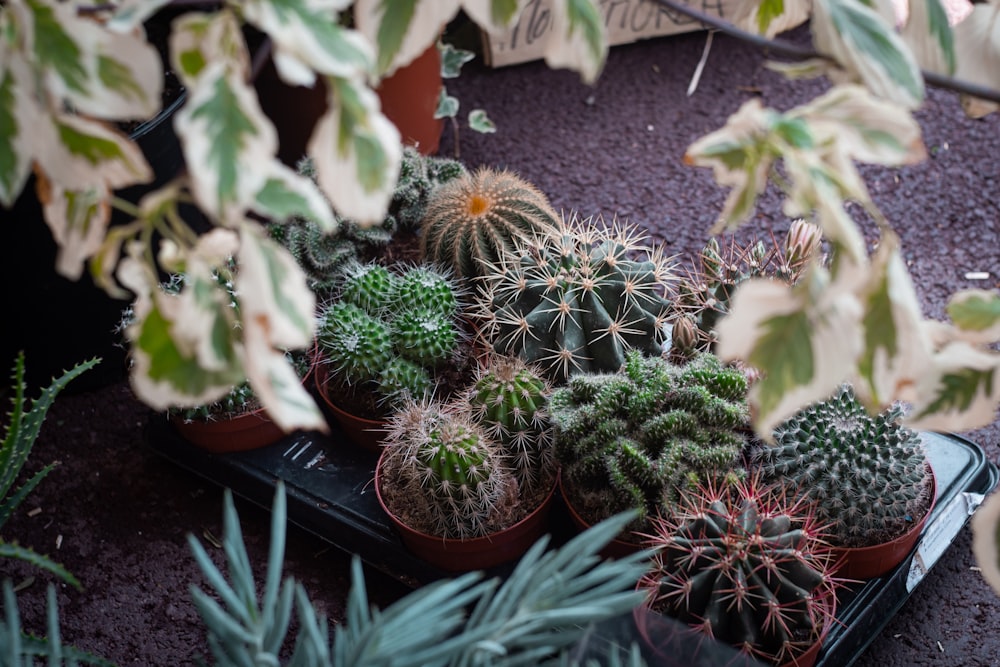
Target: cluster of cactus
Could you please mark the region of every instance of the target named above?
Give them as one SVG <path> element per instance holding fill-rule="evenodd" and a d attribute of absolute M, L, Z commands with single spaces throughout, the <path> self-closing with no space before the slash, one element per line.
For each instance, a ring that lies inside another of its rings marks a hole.
<path fill-rule="evenodd" d="M 654 554 L 650 570 L 640 579 L 640 587 L 648 592 L 647 604 L 657 611 L 694 626 L 716 640 L 733 646 L 754 658 L 778 665 L 790 664 L 821 639 L 835 617 L 837 581 L 833 575 L 833 559 L 820 522 L 808 511 L 808 507 L 751 476 L 739 482 L 718 484 L 708 483 L 685 492 L 679 508 L 671 515 L 655 518 L 652 532 L 645 535 L 647 546 L 661 548 Z"/>
<path fill-rule="evenodd" d="M 717 339 L 716 325 L 728 312 L 732 297 L 740 283 L 752 278 L 767 277 L 793 284 L 799 279 L 812 258 L 819 254 L 821 241 L 821 231 L 818 226 L 800 219 L 792 223 L 782 244 L 773 241 L 769 248 L 763 241 L 754 240 L 742 246 L 733 240 L 725 252 L 716 238 L 710 239 L 678 286 L 671 340 L 671 353 L 678 358 L 690 357 L 697 350 L 712 350 Z"/>
<path fill-rule="evenodd" d="M 573 219 L 561 220 L 555 236 L 517 240 L 513 251 L 506 252 L 499 264 L 492 266 L 481 287 L 478 307 L 485 325 L 484 333 L 498 353 L 517 356 L 540 367 L 555 384 L 563 384 L 572 374 L 620 370 L 630 349 L 658 356 L 667 335 L 667 321 L 672 307 L 668 297 L 673 280 L 672 266 L 661 250 L 642 244 L 646 237 L 632 225 Z"/>
<path fill-rule="evenodd" d="M 502 447 L 486 435 L 467 411 L 448 404 L 428 400 L 418 401 L 408 400 L 393 413 L 387 424 L 381 471 L 382 479 L 380 490 L 389 507 L 415 529 L 441 537 L 463 539 L 486 535 L 509 526 L 514 519 L 518 496 L 518 483 L 509 466 Z"/>
<path fill-rule="evenodd" d="M 567 385 L 556 389 L 549 400 L 550 417 L 553 423 L 555 452 L 571 502 L 585 519 L 594 522 L 633 507 L 641 511 L 634 527 L 642 527 L 648 517 L 660 512 L 670 513 L 681 490 L 704 481 L 710 475 L 721 474 L 738 477 L 744 473 L 739 464 L 749 428 L 748 383 L 741 371 L 724 366 L 712 353 L 702 352 L 685 365 L 674 364 L 662 357 L 646 357 L 635 351 L 629 352 L 623 369 L 616 373 L 580 374 L 571 377 Z"/>
<path fill-rule="evenodd" d="M 333 293 L 340 279 L 340 273 L 352 263 L 360 261 L 376 248 L 386 245 L 399 230 L 413 230 L 419 225 L 432 194 L 438 187 L 466 173 L 465 167 L 459 162 L 448 158 L 422 155 L 413 147 L 405 147 L 399 174 L 386 216 L 381 223 L 373 226 L 359 224 L 350 220 L 339 220 L 336 231 L 326 232 L 315 222 L 307 218 L 296 217 L 284 222 L 273 222 L 268 227 L 269 235 L 288 249 L 306 274 L 309 287 L 323 299 Z M 298 165 L 298 173 L 315 179 L 315 168 L 310 158 L 304 158 Z"/>
<path fill-rule="evenodd" d="M 857 399 L 851 386 L 846 383 L 830 398 L 807 407 L 780 425 L 774 432 L 774 444 L 756 449 L 753 457 L 766 479 L 778 482 L 815 505 L 818 518 L 830 526 L 830 538 L 835 546 L 846 548 L 869 546 L 899 537 L 915 525 L 927 512 L 933 499 L 933 478 L 919 434 L 899 424 L 904 412 L 900 406 L 894 406 L 872 416 Z"/>
<path fill-rule="evenodd" d="M 556 468 L 553 446 L 552 428 L 548 413 L 548 398 L 552 390 L 551 384 L 535 369 L 517 357 L 493 357 L 489 363 L 480 366 L 475 379 L 464 398 L 472 417 L 484 430 L 488 436 L 504 447 L 522 490 L 532 491 L 551 485 Z"/>
<path fill-rule="evenodd" d="M 514 240 L 547 236 L 558 230 L 558 217 L 544 194 L 533 185 L 508 170 L 496 170 L 485 167 L 455 179 L 439 188 L 432 195 L 421 223 L 421 251 L 423 259 L 450 267 L 459 278 L 472 281 L 481 277 L 489 266 L 498 265 L 504 253 L 514 250 Z"/>
<path fill-rule="evenodd" d="M 463 337 L 458 320 L 460 292 L 448 273 L 430 265 L 413 265 L 397 271 L 370 261 L 364 264 L 355 263 L 345 271 L 339 290 L 338 298 L 325 304 L 320 311 L 317 340 L 321 361 L 330 365 L 333 378 L 357 390 L 371 389 L 390 406 L 407 396 L 417 399 L 435 390 L 433 371 L 451 359 L 458 349 Z"/>

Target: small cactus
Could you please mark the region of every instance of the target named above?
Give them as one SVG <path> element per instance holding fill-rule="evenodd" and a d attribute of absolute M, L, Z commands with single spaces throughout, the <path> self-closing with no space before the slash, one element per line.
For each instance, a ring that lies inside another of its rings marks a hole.
<path fill-rule="evenodd" d="M 551 385 L 537 370 L 516 357 L 496 357 L 479 368 L 475 380 L 465 397 L 474 420 L 481 425 L 489 436 L 504 446 L 522 489 L 534 489 L 551 484 L 556 466 L 553 446 L 552 429 L 547 409 Z"/>
<path fill-rule="evenodd" d="M 869 546 L 899 537 L 915 525 L 929 510 L 933 491 L 932 475 L 919 434 L 900 425 L 903 409 L 896 405 L 872 417 L 857 399 L 850 385 L 845 384 L 830 398 L 805 408 L 779 426 L 774 433 L 775 445 L 758 448 L 753 455 L 766 479 L 782 483 L 789 491 L 815 503 L 818 519 L 830 525 L 830 539 L 835 546 L 845 548 Z"/>
<path fill-rule="evenodd" d="M 499 263 L 504 253 L 513 250 L 515 240 L 548 235 L 558 228 L 557 215 L 544 194 L 533 185 L 510 171 L 482 168 L 473 173 L 468 173 L 444 185 L 433 193 L 420 226 L 422 234 L 421 253 L 424 260 L 450 267 L 460 278 L 473 280 L 482 276 L 487 266 Z"/>
<path fill-rule="evenodd" d="M 498 354 L 515 355 L 538 365 L 549 378 L 560 385 L 575 373 L 619 370 L 629 349 L 658 356 L 667 333 L 666 323 L 671 307 L 667 296 L 673 281 L 672 267 L 661 251 L 642 244 L 645 237 L 633 226 L 615 223 L 611 227 L 592 221 L 573 220 L 561 222 L 555 240 L 547 237 L 518 242 L 516 251 L 508 252 L 499 265 L 492 266 L 479 301 L 487 337 Z"/>
<path fill-rule="evenodd" d="M 686 365 L 675 365 L 660 357 L 647 358 L 632 350 L 621 372 L 573 375 L 566 387 L 557 388 L 549 399 L 549 408 L 554 428 L 556 457 L 561 466 L 565 486 L 577 511 L 589 521 L 596 522 L 616 512 L 636 507 L 641 513 L 637 527 L 659 511 L 669 512 L 681 489 L 704 481 L 706 475 L 722 471 L 738 477 L 742 472 L 737 463 L 747 440 L 749 413 L 746 401 L 747 381 L 740 371 L 723 366 L 715 356 L 704 352 Z"/>
<path fill-rule="evenodd" d="M 466 412 L 447 405 L 426 401 L 408 401 L 392 415 L 387 425 L 380 490 L 395 514 L 405 515 L 408 525 L 418 530 L 442 537 L 464 539 L 490 534 L 510 525 L 518 493 L 517 482 L 508 467 L 502 448 L 488 437 Z"/>
<path fill-rule="evenodd" d="M 740 482 L 716 484 L 710 482 L 684 492 L 679 508 L 670 516 L 655 518 L 652 532 L 645 535 L 647 547 L 660 547 L 653 557 L 651 568 L 640 580 L 640 587 L 649 593 L 647 604 L 653 609 L 697 628 L 716 640 L 733 646 L 754 658 L 780 665 L 789 664 L 821 639 L 834 617 L 838 581 L 834 578 L 831 553 L 819 523 L 802 504 L 751 477 Z"/>

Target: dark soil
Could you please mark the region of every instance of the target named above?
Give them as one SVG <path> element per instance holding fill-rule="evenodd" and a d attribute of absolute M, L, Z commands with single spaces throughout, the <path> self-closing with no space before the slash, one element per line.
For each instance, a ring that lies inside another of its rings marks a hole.
<path fill-rule="evenodd" d="M 461 157 L 470 168 L 483 164 L 511 168 L 546 192 L 557 209 L 626 220 L 643 226 L 673 254 L 693 253 L 702 246 L 726 196 L 707 171 L 683 165 L 681 157 L 689 143 L 719 126 L 747 100 L 758 96 L 764 104 L 784 110 L 812 98 L 826 86 L 818 81 L 788 83 L 764 67 L 764 55 L 754 47 L 717 35 L 697 91 L 688 97 L 686 89 L 704 48 L 705 33 L 694 33 L 614 48 L 600 82 L 588 88 L 570 71 L 550 71 L 540 62 L 489 71 L 476 60 L 447 89 L 461 101 L 463 111 L 484 107 L 499 127 L 493 136 L 461 129 Z M 188 587 L 204 583 L 186 544 L 188 534 L 204 542 L 221 534 L 222 490 L 166 463 L 143 444 L 142 431 L 151 413 L 133 399 L 126 384 L 120 381 L 88 392 L 58 398 L 27 467 L 33 471 L 56 459 L 61 462 L 7 525 L 2 536 L 54 556 L 82 581 L 83 593 L 59 584 L 63 639 L 123 664 L 187 666 L 206 651 L 204 631 L 192 605 Z M 874 200 L 897 229 L 926 315 L 943 319 L 948 295 L 961 288 L 997 288 L 1000 271 L 1000 209 L 997 205 L 1000 116 L 967 120 L 954 93 L 932 89 L 919 116 L 929 156 L 922 164 L 900 169 L 862 168 Z M 856 663 L 861 667 L 926 665 L 974 667 L 1000 664 L 997 623 L 1000 618 L 1000 599 L 977 574 L 966 527 L 911 597 Z M 321 611 L 334 623 L 342 621 L 350 557 L 316 538 L 292 529 L 286 556 L 287 572 L 302 581 Z M 22 584 L 20 604 L 27 627 L 42 632 L 46 575 L 19 564 L 0 560 L 5 575 Z M 260 568 L 266 560 L 269 520 L 266 512 L 238 502 L 252 562 Z M 780 234 L 788 227 L 774 192 L 765 197 L 749 229 L 761 235 Z M 408 589 L 377 572 L 368 572 L 371 602 L 388 604 Z M 1000 458 L 1000 426 L 996 423 L 966 434 L 995 462 Z M 443 139 L 442 152 L 450 155 L 454 142 L 450 128 Z M 968 272 L 989 272 L 987 280 L 969 280 Z M 221 550 L 209 547 L 214 558 L 221 562 Z"/>

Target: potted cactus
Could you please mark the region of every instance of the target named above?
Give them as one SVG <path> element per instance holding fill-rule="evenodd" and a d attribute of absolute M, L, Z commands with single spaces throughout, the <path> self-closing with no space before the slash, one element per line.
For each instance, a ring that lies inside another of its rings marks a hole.
<path fill-rule="evenodd" d="M 446 571 L 485 569 L 515 560 L 546 532 L 548 515 L 555 489 L 554 483 L 542 494 L 531 491 L 537 487 L 538 470 L 526 475 L 509 454 L 505 445 L 490 437 L 462 399 L 447 403 L 426 398 L 421 401 L 409 399 L 388 420 L 382 453 L 376 465 L 375 487 L 379 503 L 395 525 L 404 543 L 415 555 Z"/>
<path fill-rule="evenodd" d="M 792 667 L 809 667 L 815 662 L 823 639 L 834 621 L 839 580 L 834 575 L 833 558 L 824 538 L 822 521 L 811 513 L 808 505 L 751 475 L 740 481 L 707 482 L 684 490 L 675 512 L 654 519 L 651 532 L 644 536 L 648 547 L 657 547 L 649 570 L 640 580 L 637 589 L 647 591 L 646 608 L 684 622 L 706 635 L 767 663 Z M 641 636 L 656 652 L 658 643 L 649 614 L 636 610 L 635 617 Z"/>
<path fill-rule="evenodd" d="M 566 386 L 555 389 L 549 403 L 555 438 L 555 453 L 561 467 L 561 487 L 565 499 L 581 528 L 629 508 L 639 509 L 639 516 L 614 545 L 621 551 L 637 550 L 641 544 L 632 532 L 648 530 L 650 518 L 661 512 L 669 515 L 681 489 L 706 481 L 711 474 L 739 477 L 742 473 L 740 458 L 748 439 L 749 415 L 746 400 L 748 381 L 741 371 L 723 365 L 713 354 L 704 351 L 684 365 L 673 364 L 663 357 L 646 357 L 634 350 L 628 353 L 623 369 L 616 373 L 583 373 L 572 376 Z"/>
<path fill-rule="evenodd" d="M 483 167 L 474 172 L 468 172 L 444 184 L 431 195 L 421 224 L 421 254 L 423 259 L 450 268 L 459 279 L 470 282 L 479 280 L 489 268 L 500 264 L 504 255 L 515 250 L 515 241 L 519 240 L 545 237 L 559 229 L 559 218 L 546 197 L 540 190 L 511 171 Z"/>
<path fill-rule="evenodd" d="M 518 356 L 539 366 L 557 384 L 565 383 L 572 373 L 616 371 L 623 365 L 627 351 L 634 349 L 647 354 L 659 354 L 668 334 L 667 320 L 670 314 L 669 294 L 673 280 L 672 265 L 661 250 L 644 244 L 644 235 L 635 227 L 617 222 L 609 226 L 600 221 L 572 219 L 561 221 L 553 236 L 547 235 L 515 240 L 515 248 L 504 253 L 498 264 L 490 265 L 480 285 L 477 308 L 484 322 L 484 335 L 498 353 Z"/>
<path fill-rule="evenodd" d="M 857 399 L 851 386 L 846 383 L 830 398 L 807 407 L 780 425 L 774 433 L 774 444 L 756 447 L 752 457 L 765 479 L 784 485 L 788 492 L 815 504 L 816 518 L 829 526 L 829 539 L 841 561 L 839 572 L 844 577 L 863 579 L 882 575 L 900 563 L 912 550 L 928 517 L 936 496 L 935 478 L 918 433 L 901 425 L 903 409 L 898 405 L 872 416 Z"/>
<path fill-rule="evenodd" d="M 354 262 L 345 272 L 336 298 L 321 306 L 317 336 L 315 381 L 319 393 L 349 436 L 363 446 L 377 452 L 380 431 L 386 419 L 405 398 L 421 399 L 459 385 L 456 380 L 472 373 L 471 335 L 463 328 L 460 303 L 461 291 L 446 272 L 427 264 L 390 268 L 374 262 L 362 263 Z"/>

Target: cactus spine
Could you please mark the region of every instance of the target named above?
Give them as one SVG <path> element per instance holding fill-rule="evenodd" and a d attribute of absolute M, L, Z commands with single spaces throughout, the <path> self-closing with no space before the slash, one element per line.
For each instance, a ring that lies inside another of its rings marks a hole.
<path fill-rule="evenodd" d="M 408 524 L 417 530 L 444 537 L 462 539 L 486 535 L 506 527 L 512 519 L 518 493 L 517 482 L 507 466 L 502 448 L 488 438 L 466 412 L 439 403 L 408 401 L 389 419 L 382 465 L 383 480 L 380 489 L 395 512 L 406 515 Z"/>
<path fill-rule="evenodd" d="M 516 239 L 546 236 L 558 228 L 557 215 L 544 194 L 533 185 L 510 171 L 482 168 L 473 173 L 467 173 L 436 190 L 430 200 L 420 226 L 422 231 L 421 252 L 423 259 L 449 267 L 461 278 L 473 280 L 482 276 L 486 266 L 498 264 L 505 252 L 513 250 Z"/>
<path fill-rule="evenodd" d="M 633 507 L 643 512 L 637 526 L 659 511 L 669 512 L 680 491 L 720 471 L 739 476 L 738 458 L 746 442 L 749 415 L 746 401 L 747 381 L 740 371 L 724 367 L 714 355 L 702 353 L 685 366 L 674 365 L 662 357 L 648 358 L 633 350 L 619 373 L 573 375 L 568 384 L 554 391 L 548 403 L 555 432 L 555 451 L 570 500 L 584 518 L 594 522 Z"/>
<path fill-rule="evenodd" d="M 481 366 L 473 383 L 465 398 L 473 419 L 482 426 L 486 433 L 505 448 L 515 474 L 522 489 L 527 490 L 542 488 L 552 483 L 555 470 L 552 429 L 547 409 L 551 385 L 537 370 L 516 357 L 496 357 L 488 364 Z"/>
<path fill-rule="evenodd" d="M 671 308 L 667 296 L 673 277 L 671 266 L 660 250 L 642 244 L 645 238 L 634 226 L 615 223 L 611 227 L 592 221 L 572 220 L 561 222 L 556 238 L 537 238 L 518 242 L 516 251 L 508 253 L 499 265 L 492 266 L 479 302 L 488 337 L 497 353 L 517 356 L 538 366 L 557 384 L 563 383 L 574 373 L 618 371 L 631 348 L 657 356 L 667 333 L 665 325 Z"/>
<path fill-rule="evenodd" d="M 830 551 L 817 521 L 798 503 L 751 478 L 731 484 L 707 484 L 684 493 L 680 508 L 670 517 L 654 519 L 654 530 L 646 536 L 648 546 L 663 547 L 653 556 L 651 569 L 640 581 L 640 586 L 649 592 L 648 604 L 654 609 L 696 627 L 715 639 L 731 645 L 752 656 L 776 664 L 788 664 L 822 638 L 822 634 L 834 618 L 837 581 L 833 577 Z"/>
<path fill-rule="evenodd" d="M 834 396 L 804 409 L 778 427 L 774 433 L 775 445 L 758 448 L 754 456 L 766 478 L 783 483 L 791 493 L 799 494 L 816 505 L 817 517 L 830 525 L 830 538 L 835 546 L 846 548 L 868 546 L 893 539 L 905 533 L 926 514 L 932 501 L 933 479 L 919 435 L 899 424 L 903 409 L 896 405 L 872 417 L 858 401 L 850 385 L 843 385 Z"/>

